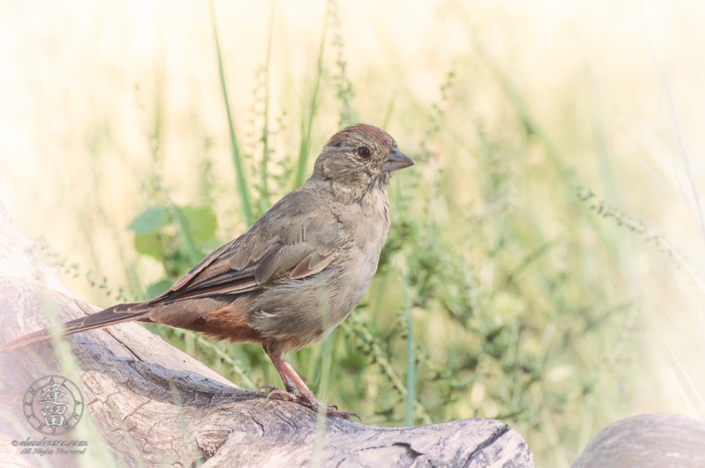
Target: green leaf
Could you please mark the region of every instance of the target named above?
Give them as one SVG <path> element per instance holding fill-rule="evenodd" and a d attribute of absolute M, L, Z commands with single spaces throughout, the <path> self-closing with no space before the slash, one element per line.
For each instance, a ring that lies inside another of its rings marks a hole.
<path fill-rule="evenodd" d="M 138 233 L 154 233 L 169 220 L 169 214 L 168 210 L 162 207 L 156 206 L 149 208 L 136 217 L 128 227 L 128 229 L 132 230 Z"/>
<path fill-rule="evenodd" d="M 158 235 L 154 233 L 149 233 L 147 234 L 136 234 L 135 236 L 134 243 L 136 251 L 141 254 L 150 256 L 161 262 L 164 258 L 163 254 L 161 241 Z"/>
<path fill-rule="evenodd" d="M 150 300 L 158 296 L 167 290 L 172 284 L 172 282 L 168 280 L 162 280 L 158 282 L 151 285 L 147 288 L 147 293 Z"/>
<path fill-rule="evenodd" d="M 180 210 L 193 241 L 197 244 L 202 244 L 211 240 L 215 235 L 217 227 L 217 219 L 215 214 L 209 206 L 195 207 L 187 206 L 179 209 Z"/>

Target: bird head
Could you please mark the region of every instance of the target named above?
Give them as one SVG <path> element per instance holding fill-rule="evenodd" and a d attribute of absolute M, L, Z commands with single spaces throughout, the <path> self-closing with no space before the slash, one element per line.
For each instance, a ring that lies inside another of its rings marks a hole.
<path fill-rule="evenodd" d="M 412 160 L 400 152 L 394 139 L 386 132 L 374 126 L 365 124 L 358 124 L 344 129 L 333 136 L 325 145 L 315 164 L 313 178 L 325 180 L 337 189 L 349 192 L 354 195 L 363 195 L 376 187 L 383 190 L 387 187 L 391 173 L 414 164 Z"/>

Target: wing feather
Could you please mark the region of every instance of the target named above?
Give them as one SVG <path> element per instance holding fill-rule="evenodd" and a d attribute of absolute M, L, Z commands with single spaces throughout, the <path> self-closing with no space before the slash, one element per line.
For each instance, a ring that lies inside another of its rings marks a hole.
<path fill-rule="evenodd" d="M 315 274 L 325 269 L 336 257 L 347 240 L 341 233 L 337 219 L 332 213 L 321 210 L 305 210 L 306 206 L 311 206 L 310 199 L 313 195 L 301 191 L 292 193 L 280 201 L 249 230 L 237 239 L 221 247 L 209 255 L 182 277 L 167 292 L 149 302 L 165 302 L 196 297 L 227 294 L 236 294 L 262 288 L 282 278 L 298 279 Z"/>
<path fill-rule="evenodd" d="M 293 270 L 290 274 L 290 279 L 299 279 L 319 272 L 326 268 L 338 254 L 338 249 L 332 251 L 327 255 L 324 256 L 315 251 L 301 261 Z"/>

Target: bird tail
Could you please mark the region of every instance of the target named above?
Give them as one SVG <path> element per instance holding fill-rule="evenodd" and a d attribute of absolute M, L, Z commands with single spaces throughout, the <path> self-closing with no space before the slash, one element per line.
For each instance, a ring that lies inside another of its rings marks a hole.
<path fill-rule="evenodd" d="M 51 338 L 53 329 L 61 328 L 64 337 L 77 333 L 104 327 L 120 323 L 142 319 L 147 317 L 148 310 L 135 308 L 132 308 L 141 304 L 120 304 L 108 308 L 102 311 L 50 328 L 31 333 L 1 345 L 0 346 L 0 351 L 9 351 L 27 345 L 48 340 Z"/>

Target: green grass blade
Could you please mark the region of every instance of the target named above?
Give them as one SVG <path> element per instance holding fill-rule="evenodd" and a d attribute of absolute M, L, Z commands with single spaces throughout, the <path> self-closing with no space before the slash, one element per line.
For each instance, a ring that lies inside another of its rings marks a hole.
<path fill-rule="evenodd" d="M 405 403 L 404 425 L 408 427 L 414 425 L 414 408 L 416 400 L 416 373 L 414 349 L 413 326 L 411 300 L 406 277 L 402 274 L 406 304 L 406 315 L 408 331 L 407 342 L 407 376 L 406 383 L 407 391 Z"/>
<path fill-rule="evenodd" d="M 268 210 L 270 206 L 270 196 L 268 186 L 268 165 L 270 152 L 269 145 L 269 128 L 270 90 L 271 49 L 274 24 L 276 0 L 273 0 L 271 7 L 267 47 L 265 67 L 265 86 L 264 109 L 264 122 L 262 134 L 263 152 L 261 167 L 261 185 L 262 189 L 261 198 L 261 212 Z"/>
<path fill-rule="evenodd" d="M 325 338 L 322 344 L 321 353 L 321 373 L 320 384 L 318 390 L 318 399 L 325 402 L 327 398 L 329 387 L 332 356 L 332 350 L 335 331 Z M 314 468 L 322 466 L 322 455 L 326 431 L 327 407 L 325 403 L 318 410 L 316 425 L 316 437 L 314 446 L 313 463 Z M 329 329 L 331 324 L 328 302 L 327 292 L 321 278 L 317 276 L 318 282 L 317 292 L 321 310 L 322 328 L 325 330 Z"/>
<path fill-rule="evenodd" d="M 324 25 L 317 63 L 317 69 L 316 80 L 307 115 L 302 118 L 301 135 L 301 140 L 297 168 L 294 184 L 294 188 L 300 187 L 304 181 L 304 175 L 307 168 L 309 153 L 310 152 L 312 128 L 315 115 L 318 109 L 318 98 L 323 72 L 323 61 L 328 25 L 327 19 L 329 14 L 327 12 Z"/>
<path fill-rule="evenodd" d="M 244 219 L 247 227 L 251 226 L 253 222 L 253 217 L 243 170 L 242 160 L 238 145 L 228 98 L 227 90 L 221 53 L 214 9 L 212 0 L 209 3 L 211 13 L 215 43 L 219 69 L 219 75 L 228 122 L 232 154 L 237 178 L 238 188 Z"/>
<path fill-rule="evenodd" d="M 201 256 L 196 249 L 195 244 L 190 231 L 186 222 L 184 219 L 180 210 L 177 206 L 170 202 L 168 208 L 172 216 L 179 228 L 179 234 L 183 240 L 192 265 L 196 264 L 201 260 Z"/>

